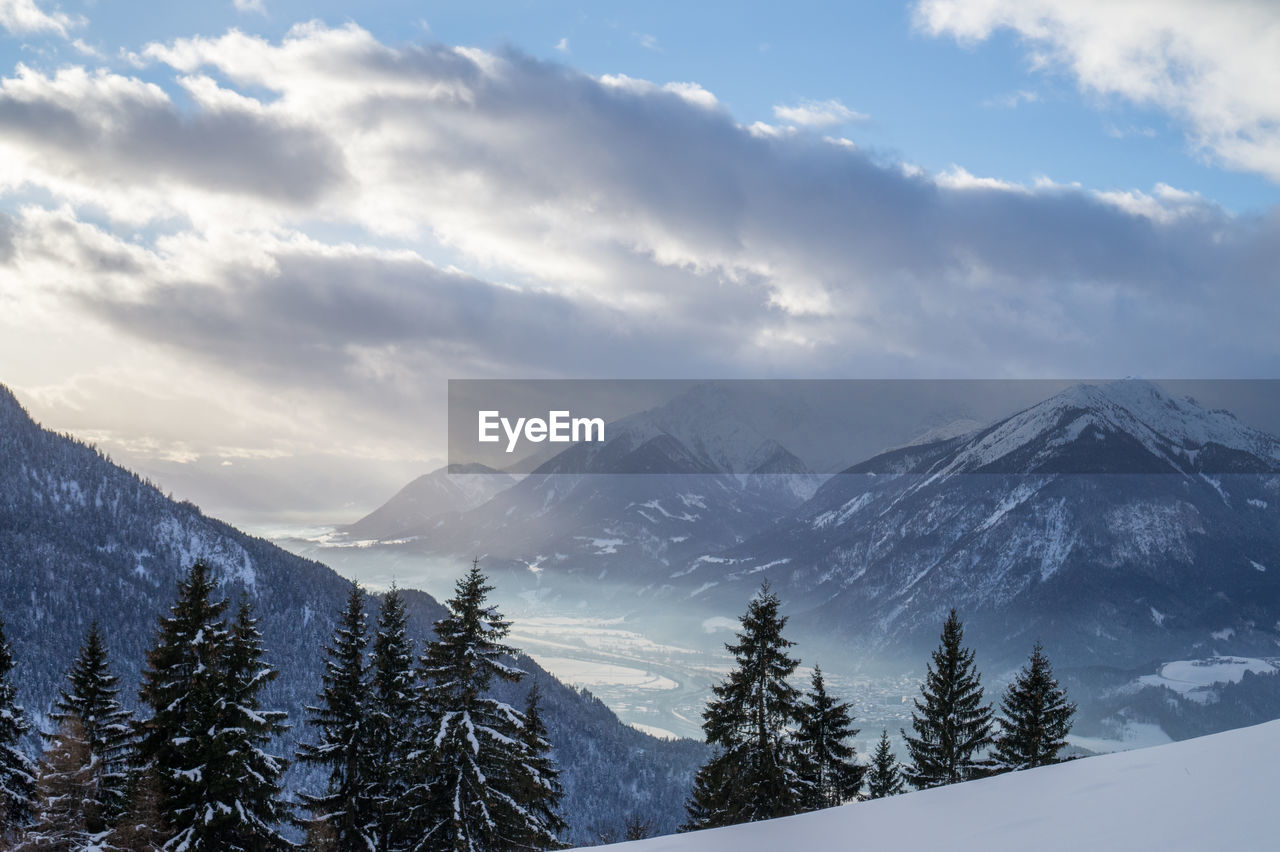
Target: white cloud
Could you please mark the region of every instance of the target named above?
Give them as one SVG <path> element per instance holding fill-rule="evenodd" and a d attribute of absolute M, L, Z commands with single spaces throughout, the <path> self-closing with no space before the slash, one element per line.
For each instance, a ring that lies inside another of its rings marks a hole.
<path fill-rule="evenodd" d="M 657 52 L 663 51 L 654 35 L 645 33 L 636 33 L 635 36 L 639 43 L 643 48 Z"/>
<path fill-rule="evenodd" d="M 1015 109 L 1024 104 L 1038 103 L 1041 99 L 1039 93 L 1033 90 L 1022 89 L 989 99 L 984 102 L 984 106 L 1011 109 Z"/>
<path fill-rule="evenodd" d="M 1280 5 L 1270 0 L 1237 0 L 1228 4 L 1212 0 L 1166 0 L 1157 4 L 1142 0 L 920 0 L 916 8 L 918 26 L 935 35 L 949 35 L 966 43 L 984 40 L 997 30 L 1008 29 L 1020 34 L 1031 46 L 1036 63 L 1066 68 L 1085 90 L 1167 110 L 1184 122 L 1192 142 L 1233 168 L 1254 171 L 1280 182 L 1280 47 Z"/>
<path fill-rule="evenodd" d="M 805 100 L 793 106 L 775 105 L 773 111 L 776 118 L 791 125 L 810 128 L 827 128 L 863 120 L 868 117 L 850 109 L 838 100 L 833 99 L 824 101 Z"/>
<path fill-rule="evenodd" d="M 976 189 L 1026 193 L 1029 189 L 1019 184 L 995 178 L 975 176 L 961 166 L 953 164 L 950 169 L 937 175 L 934 179 L 938 186 L 956 190 L 972 190 Z"/>
<path fill-rule="evenodd" d="M 562 37 L 553 48 L 563 53 L 568 53 L 570 50 L 568 37 Z"/>
<path fill-rule="evenodd" d="M 690 82 L 671 82 L 659 86 L 649 81 L 630 77 L 624 74 L 612 75 L 605 74 L 598 79 L 606 87 L 639 95 L 647 95 L 659 92 L 666 92 L 675 95 L 692 104 L 706 108 L 715 108 L 719 103 L 715 95 L 696 83 Z"/>
<path fill-rule="evenodd" d="M 1137 190 L 1113 191 L 1103 191 L 1095 193 L 1098 198 L 1130 214 L 1143 217 L 1162 224 L 1168 224 L 1190 217 L 1206 217 L 1212 219 L 1214 212 L 1213 206 L 1197 193 L 1180 190 L 1163 183 L 1157 183 L 1150 194 Z"/>
<path fill-rule="evenodd" d="M 69 31 L 84 24 L 84 19 L 79 16 L 72 16 L 59 11 L 46 12 L 33 0 L 0 0 L 0 26 L 14 34 L 21 35 L 48 33 L 57 35 L 65 38 L 69 36 Z"/>
<path fill-rule="evenodd" d="M 1204 199 L 1168 188 L 1102 194 L 1041 179 L 1027 185 L 976 176 L 957 165 L 939 176 L 873 156 L 834 137 L 761 123 L 743 127 L 712 94 L 693 83 L 661 84 L 620 75 L 596 78 L 522 55 L 438 46 L 386 46 L 358 27 L 311 24 L 275 42 L 237 32 L 146 47 L 147 79 L 72 67 L 50 74 L 24 68 L 0 82 L 0 198 L 18 215 L 0 218 L 0 359 L 19 373 L 0 378 L 28 388 L 58 386 L 100 362 L 112 371 L 84 378 L 98 406 L 139 371 L 136 425 L 155 418 L 165 385 L 213 394 L 229 383 L 253 384 L 221 398 L 228 411 L 288 395 L 318 424 L 340 421 L 343 441 L 365 429 L 406 444 L 427 422 L 432 392 L 446 376 L 547 375 L 978 375 L 1235 374 L 1280 368 L 1280 304 L 1263 298 L 1280 262 L 1280 220 L 1231 216 Z M 182 396 L 177 423 L 194 420 L 197 401 Z M 298 447 L 321 439 L 319 431 L 285 433 Z M 242 418 L 268 436 L 273 425 L 247 409 Z M 92 328 L 82 356 L 68 328 Z M 239 431 L 219 445 L 247 447 Z"/>
<path fill-rule="evenodd" d="M 253 13 L 265 16 L 268 13 L 263 0 L 233 0 L 233 4 L 236 10 L 242 13 Z"/>
<path fill-rule="evenodd" d="M 71 46 L 79 53 L 85 56 L 98 59 L 103 58 L 103 54 L 99 50 L 83 41 L 80 37 L 71 41 Z"/>

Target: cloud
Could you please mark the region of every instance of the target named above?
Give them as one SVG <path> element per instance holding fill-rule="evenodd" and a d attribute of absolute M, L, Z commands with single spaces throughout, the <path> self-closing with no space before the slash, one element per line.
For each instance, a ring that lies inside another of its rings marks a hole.
<path fill-rule="evenodd" d="M 640 45 L 645 49 L 657 52 L 663 52 L 659 44 L 657 38 L 653 35 L 645 33 L 636 33 L 635 36 Z"/>
<path fill-rule="evenodd" d="M 0 213 L 0 265 L 6 265 L 12 261 L 14 253 L 14 220 L 8 214 Z"/>
<path fill-rule="evenodd" d="M 166 91 L 154 84 L 100 70 L 66 67 L 50 76 L 19 65 L 16 76 L 0 80 L 0 150 L 6 154 L 0 167 L 0 187 L 37 183 L 53 189 L 64 187 L 83 200 L 94 198 L 106 208 L 117 208 L 149 194 L 157 216 L 174 212 L 170 206 L 174 186 L 229 197 L 249 196 L 284 204 L 305 204 L 343 180 L 342 156 L 327 137 L 248 97 L 222 88 L 205 76 L 188 76 L 178 81 L 195 107 L 190 113 L 180 110 Z"/>
<path fill-rule="evenodd" d="M 33 0 L 0 0 L 0 26 L 14 35 L 27 35 L 47 33 L 67 38 L 70 30 L 84 25 L 85 21 L 82 17 L 68 15 L 60 11 L 46 12 Z"/>
<path fill-rule="evenodd" d="M 311 24 L 275 42 L 237 32 L 147 46 L 147 80 L 68 67 L 51 76 L 24 69 L 0 84 L 0 192 L 14 216 L 0 225 L 0 248 L 9 258 L 0 293 L 0 359 L 21 374 L 0 378 L 33 389 L 76 385 L 78 397 L 106 400 L 135 373 L 148 399 L 174 399 L 184 424 L 196 418 L 200 395 L 220 394 L 220 412 L 299 446 L 377 435 L 403 449 L 425 438 L 447 377 L 571 376 L 636 377 L 868 376 L 1261 375 L 1280 368 L 1274 276 L 1280 262 L 1280 216 L 1233 216 L 1206 199 L 1168 187 L 1099 192 L 1042 180 L 1026 186 L 973 175 L 959 166 L 935 176 L 814 133 L 743 125 L 701 86 L 586 74 L 527 56 L 437 45 L 386 46 L 359 27 Z M 310 419 L 281 433 L 269 411 L 283 399 Z M 244 428 L 220 444 L 246 446 Z"/>
<path fill-rule="evenodd" d="M 773 111 L 776 118 L 791 125 L 809 128 L 827 128 L 864 120 L 868 117 L 850 109 L 838 100 L 833 99 L 824 101 L 805 100 L 794 106 L 774 105 Z"/>
<path fill-rule="evenodd" d="M 253 13 L 264 16 L 268 14 L 263 0 L 233 0 L 233 5 L 238 12 L 245 13 Z"/>
<path fill-rule="evenodd" d="M 1280 62 L 1280 6 L 1270 0 L 1240 0 L 1227 5 L 1211 0 L 1169 0 L 1155 5 L 1145 0 L 1092 0 L 1066 3 L 1053 0 L 920 0 L 915 9 L 918 26 L 934 35 L 947 35 L 968 43 L 985 40 L 998 30 L 1012 30 L 1027 42 L 1037 65 L 1063 67 L 1088 91 L 1166 110 L 1183 122 L 1193 143 L 1233 168 L 1257 172 L 1280 182 Z"/>
<path fill-rule="evenodd" d="M 1015 109 L 1024 104 L 1036 103 L 1042 100 L 1038 92 L 1031 90 L 1018 90 L 1013 92 L 989 99 L 984 102 L 984 106 L 1011 109 Z"/>
<path fill-rule="evenodd" d="M 567 37 L 562 37 L 553 48 L 565 54 L 566 53 L 570 52 L 569 41 Z"/>

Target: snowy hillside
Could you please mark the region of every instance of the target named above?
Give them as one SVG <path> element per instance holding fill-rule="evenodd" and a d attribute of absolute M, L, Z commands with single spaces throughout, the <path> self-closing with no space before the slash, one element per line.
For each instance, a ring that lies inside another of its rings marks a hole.
<path fill-rule="evenodd" d="M 1108 755 L 783 819 L 622 844 L 607 848 L 635 852 L 772 852 L 779 850 L 878 849 L 1020 852 L 1024 850 L 1153 850 L 1190 852 L 1272 850 L 1280 848 L 1280 837 L 1272 810 L 1280 779 L 1280 720 L 1260 725 L 1158 747 Z"/>

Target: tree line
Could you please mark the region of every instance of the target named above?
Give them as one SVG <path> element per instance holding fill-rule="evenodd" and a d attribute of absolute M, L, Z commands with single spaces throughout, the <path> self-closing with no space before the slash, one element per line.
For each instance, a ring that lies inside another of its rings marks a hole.
<path fill-rule="evenodd" d="M 682 830 L 696 830 L 791 815 L 866 798 L 882 798 L 904 792 L 907 784 L 922 789 L 1058 762 L 1076 709 L 1054 677 L 1041 645 L 1036 643 L 1028 662 L 1002 696 L 999 715 L 986 703 L 973 651 L 963 645 L 963 624 L 953 609 L 944 624 L 938 649 L 934 651 L 912 714 L 912 734 L 901 731 L 910 758 L 904 766 L 896 760 L 887 730 L 883 731 L 868 765 L 860 762 L 850 739 L 858 734 L 850 707 L 828 693 L 820 667 L 815 666 L 808 691 L 803 694 L 789 683 L 801 661 L 788 652 L 795 643 L 782 636 L 788 619 L 780 613 L 781 602 L 766 583 L 749 604 L 734 642 L 725 644 L 736 665 L 716 687 L 702 717 L 706 741 L 717 750 L 697 774 Z"/>
<path fill-rule="evenodd" d="M 325 852 L 559 849 L 566 825 L 559 812 L 561 790 L 535 687 L 521 710 L 489 697 L 489 687 L 497 680 L 516 682 L 526 673 L 508 663 L 519 651 L 502 643 L 510 625 L 486 599 L 493 589 L 476 564 L 460 579 L 431 640 L 415 655 L 402 597 L 394 589 L 384 597 L 371 632 L 364 593 L 354 584 L 324 656 L 323 688 L 304 719 L 314 739 L 301 745 L 295 759 L 328 770 L 325 791 L 286 802 L 281 778 L 290 761 L 269 751 L 270 744 L 288 725 L 285 713 L 262 707 L 262 689 L 279 674 L 268 664 L 252 606 L 243 598 L 231 618 L 205 563 L 197 561 L 182 581 L 168 616 L 161 617 L 139 688 L 140 719 L 121 706 L 119 679 L 111 673 L 104 635 L 92 626 L 50 716 L 57 730 L 42 734 L 47 746 L 37 767 L 18 746 L 29 729 L 11 677 L 14 662 L 0 622 L 0 848 L 19 850 L 155 850 L 272 852 L 295 847 L 286 826 L 300 828 L 305 848 Z"/>

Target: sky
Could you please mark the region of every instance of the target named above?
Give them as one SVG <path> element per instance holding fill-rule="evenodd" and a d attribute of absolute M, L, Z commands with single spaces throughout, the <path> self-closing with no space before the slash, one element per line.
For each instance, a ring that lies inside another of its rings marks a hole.
<path fill-rule="evenodd" d="M 292 2 L 256 0 L 200 4 L 0 0 L 0 378 L 46 426 L 72 432 L 139 466 L 309 460 L 306 464 L 426 465 L 443 453 L 445 382 L 451 378 L 822 378 L 1277 377 L 1280 364 L 1280 5 L 1268 0 L 930 0 L 848 3 Z"/>

